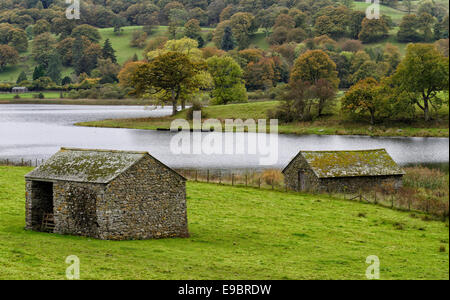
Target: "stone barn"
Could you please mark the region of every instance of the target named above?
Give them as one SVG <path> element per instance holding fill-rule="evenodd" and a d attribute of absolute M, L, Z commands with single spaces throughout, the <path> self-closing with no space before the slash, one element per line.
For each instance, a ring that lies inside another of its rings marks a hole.
<path fill-rule="evenodd" d="M 300 151 L 283 171 L 285 178 L 285 182 L 289 190 L 313 192 L 355 192 L 369 187 L 380 186 L 384 184 L 391 184 L 396 188 L 401 187 L 404 172 L 395 162 L 390 156 L 385 149 L 379 149 L 377 150 L 347 151 Z"/>
<path fill-rule="evenodd" d="M 186 179 L 150 155 L 146 152 L 136 152 L 61 148 L 61 150 L 40 166 L 25 176 L 26 184 L 26 229 L 30 230 L 91 237 L 99 239 L 112 240 L 147 239 L 177 237 L 188 237 L 186 198 Z"/>

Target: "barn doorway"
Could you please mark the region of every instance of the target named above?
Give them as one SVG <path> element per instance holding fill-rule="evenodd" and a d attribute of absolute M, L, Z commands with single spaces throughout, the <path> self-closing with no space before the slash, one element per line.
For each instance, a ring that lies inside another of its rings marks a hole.
<path fill-rule="evenodd" d="M 33 181 L 32 184 L 31 194 L 32 200 L 31 216 L 32 220 L 32 226 L 33 230 L 37 231 L 46 232 L 53 232 L 55 226 L 53 212 L 54 212 L 53 189 L 53 183 L 49 182 Z"/>
<path fill-rule="evenodd" d="M 298 173 L 298 180 L 297 187 L 297 191 L 303 191 L 305 188 L 305 174 L 303 170 L 300 170 Z"/>

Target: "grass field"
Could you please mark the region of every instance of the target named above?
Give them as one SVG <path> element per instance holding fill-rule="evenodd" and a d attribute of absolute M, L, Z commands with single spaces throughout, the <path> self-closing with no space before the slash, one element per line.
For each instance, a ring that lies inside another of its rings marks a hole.
<path fill-rule="evenodd" d="M 370 255 L 378 255 L 381 265 L 381 279 L 449 279 L 448 223 L 413 218 L 409 214 L 376 206 L 318 196 L 195 183 L 187 183 L 189 229 L 192 237 L 185 239 L 110 242 L 78 237 L 57 235 L 24 231 L 24 175 L 32 169 L 20 167 L 0 167 L 0 279 L 65 279 L 65 257 L 76 254 L 81 260 L 81 279 L 365 279 L 366 257 Z"/>
<path fill-rule="evenodd" d="M 412 124 L 395 123 L 387 124 L 381 124 L 373 126 L 364 122 L 346 121 L 342 121 L 343 118 L 337 114 L 322 118 L 312 122 L 304 122 L 284 124 L 279 124 L 279 133 L 286 134 L 295 134 L 299 135 L 308 134 L 331 135 L 359 135 L 382 136 L 421 136 L 449 137 L 448 116 L 448 106 L 442 109 L 443 120 L 426 124 L 421 121 L 420 117 Z M 276 108 L 279 102 L 275 101 L 267 101 L 265 102 L 257 102 L 216 106 L 211 106 L 203 108 L 203 119 L 209 118 L 213 118 L 221 120 L 230 119 L 266 119 L 268 110 Z M 154 130 L 159 129 L 169 129 L 171 122 L 175 119 L 186 119 L 186 112 L 179 112 L 175 117 L 153 118 L 125 119 L 113 119 L 98 121 L 78 123 L 79 126 L 121 128 L 128 128 Z M 335 108 L 337 112 L 340 109 Z"/>
<path fill-rule="evenodd" d="M 380 13 L 381 15 L 385 15 L 391 17 L 393 22 L 399 24 L 402 18 L 407 12 L 402 10 L 383 5 L 380 4 Z M 361 2 L 355 1 L 354 0 L 353 9 L 357 10 L 366 11 L 369 6 L 374 4 L 373 3 L 366 3 L 365 1 Z"/>

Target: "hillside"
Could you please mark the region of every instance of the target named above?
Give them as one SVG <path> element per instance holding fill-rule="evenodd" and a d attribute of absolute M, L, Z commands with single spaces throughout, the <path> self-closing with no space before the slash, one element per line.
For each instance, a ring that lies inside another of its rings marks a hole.
<path fill-rule="evenodd" d="M 81 261 L 81 279 L 88 279 L 365 279 L 366 256 L 377 255 L 381 261 L 381 279 L 449 279 L 449 252 L 439 252 L 441 245 L 448 250 L 449 229 L 443 222 L 427 221 L 412 217 L 408 214 L 380 207 L 316 196 L 194 183 L 188 183 L 188 215 L 191 238 L 162 240 L 113 242 L 24 231 L 24 176 L 31 169 L 15 167 L 0 167 L 0 279 L 64 279 L 66 265 L 63 260 L 69 255 L 78 255 Z"/>

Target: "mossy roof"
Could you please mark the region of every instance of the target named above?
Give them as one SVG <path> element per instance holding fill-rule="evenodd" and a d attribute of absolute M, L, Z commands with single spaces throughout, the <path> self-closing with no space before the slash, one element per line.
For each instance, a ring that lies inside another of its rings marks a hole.
<path fill-rule="evenodd" d="M 67 148 L 60 148 L 62 149 L 44 163 L 25 176 L 26 179 L 33 180 L 54 180 L 78 182 L 95 183 L 107 184 L 123 173 L 150 153 L 146 152 L 139 152 L 106 150 L 81 149 Z M 172 171 L 179 176 L 179 174 L 155 159 L 156 161 Z"/>
<path fill-rule="evenodd" d="M 293 161 L 297 159 L 300 154 L 306 161 L 312 170 L 318 178 L 354 177 L 377 176 L 383 176 L 404 175 L 404 172 L 397 164 L 387 152 L 385 149 L 377 149 L 373 150 L 345 151 L 300 151 L 300 152 Z M 285 170 L 290 166 L 288 165 Z"/>

